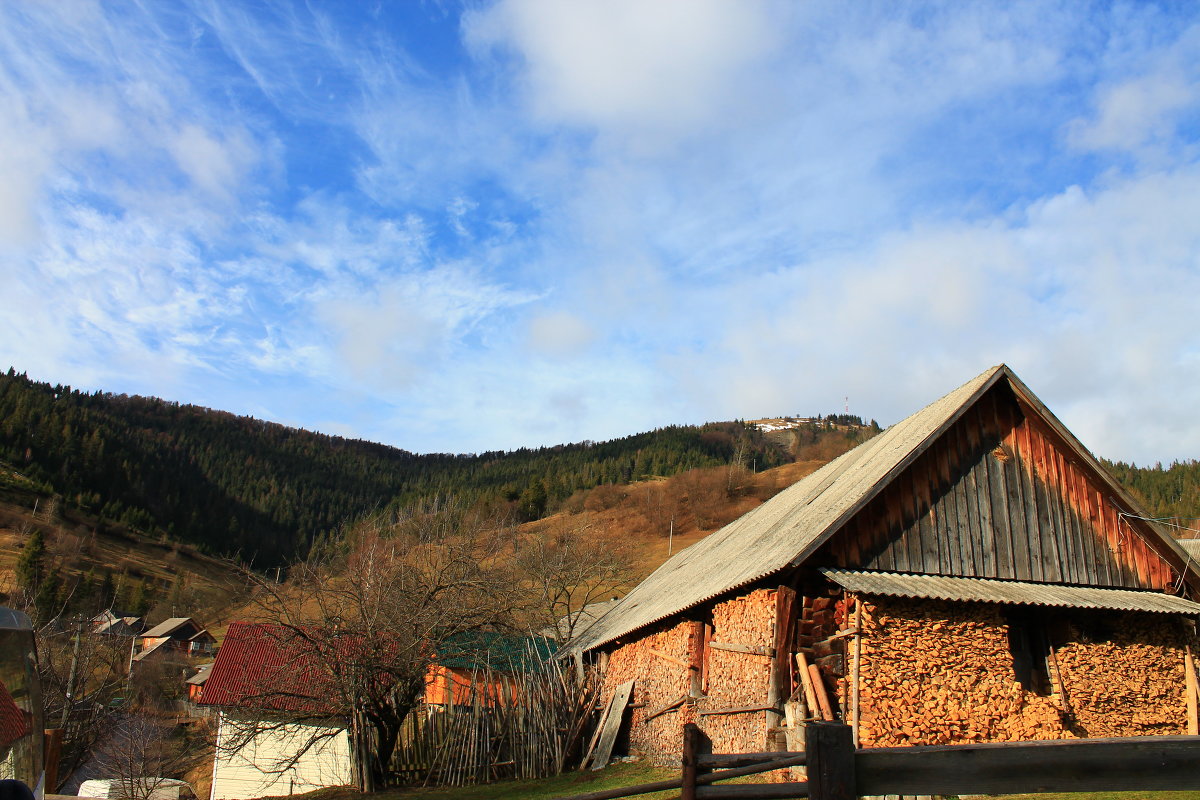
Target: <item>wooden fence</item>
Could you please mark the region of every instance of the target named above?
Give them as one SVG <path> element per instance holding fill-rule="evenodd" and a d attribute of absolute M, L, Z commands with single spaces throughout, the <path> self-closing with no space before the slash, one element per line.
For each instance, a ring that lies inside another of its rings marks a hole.
<path fill-rule="evenodd" d="M 851 800 L 859 796 L 995 794 L 1101 791 L 1200 790 L 1200 736 L 1139 737 L 944 746 L 854 749 L 851 727 L 837 723 L 815 722 L 805 725 L 805 752 L 772 752 L 727 755 L 707 753 L 707 739 L 695 725 L 685 726 L 681 779 L 574 796 L 563 800 L 613 800 L 661 790 L 679 789 L 681 800 L 756 800 L 770 798 L 812 798 L 816 800 Z M 712 785 L 721 780 L 796 766 L 806 766 L 807 781 L 763 784 Z"/>

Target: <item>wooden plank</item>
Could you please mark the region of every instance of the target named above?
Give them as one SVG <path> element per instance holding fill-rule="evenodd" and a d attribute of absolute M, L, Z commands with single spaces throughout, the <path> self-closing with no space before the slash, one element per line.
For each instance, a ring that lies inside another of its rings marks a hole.
<path fill-rule="evenodd" d="M 852 733 L 849 726 L 835 723 L 811 723 L 806 730 L 807 771 L 809 796 L 815 800 L 854 800 L 861 794 L 872 794 L 875 792 L 864 792 L 857 784 L 856 754 L 852 742 Z"/>
<path fill-rule="evenodd" d="M 985 461 L 990 457 L 985 450 L 980 456 L 972 470 L 972 477 L 978 520 L 984 577 L 991 578 L 997 577 L 997 567 L 995 533 L 992 523 L 990 499 L 990 482 Z"/>
<path fill-rule="evenodd" d="M 926 572 L 941 574 L 943 570 L 941 554 L 942 547 L 939 541 L 931 488 L 931 482 L 936 480 L 931 471 L 935 464 L 931 457 L 931 452 L 927 451 L 914 465 L 914 493 L 918 514 L 917 527 L 921 543 L 922 561 Z"/>
<path fill-rule="evenodd" d="M 794 766 L 802 766 L 806 761 L 806 753 L 785 753 L 743 754 L 730 756 L 722 755 L 717 756 L 693 753 L 690 760 L 694 766 L 689 775 L 688 766 L 688 754 L 685 738 L 684 772 L 679 779 L 630 786 L 571 796 L 558 800 L 613 800 L 655 792 L 684 788 L 686 783 L 696 788 L 718 781 Z M 727 765 L 734 766 L 746 765 L 745 768 L 733 768 L 702 774 L 701 769 Z M 767 759 L 757 760 L 744 760 L 747 756 L 765 755 Z M 681 791 L 681 800 L 686 795 Z"/>
<path fill-rule="evenodd" d="M 653 655 L 664 660 L 674 663 L 689 669 L 694 668 L 692 664 L 685 660 L 677 658 L 668 654 L 653 648 L 648 647 L 647 650 Z"/>
<path fill-rule="evenodd" d="M 775 798 L 804 798 L 809 796 L 808 784 L 803 783 L 780 783 L 776 784 L 756 784 L 709 786 L 698 787 L 696 797 L 700 800 L 769 800 Z"/>
<path fill-rule="evenodd" d="M 1200 790 L 1200 738 L 1175 736 L 1171 737 L 1141 737 L 925 747 L 880 748 L 857 751 L 855 762 L 856 789 L 863 795 L 941 795 L 1111 791 Z"/>
<path fill-rule="evenodd" d="M 1187 718 L 1187 734 L 1194 736 L 1200 734 L 1200 719 L 1198 719 L 1198 708 L 1197 697 L 1198 687 L 1194 661 L 1191 650 L 1189 645 L 1185 645 L 1185 683 Z"/>
<path fill-rule="evenodd" d="M 1012 525 L 1009 512 L 1006 476 L 1002 459 L 1008 457 L 1003 448 L 1004 434 L 998 392 L 994 389 L 981 404 L 992 446 L 984 460 L 988 471 L 989 486 L 988 490 L 994 528 L 997 552 L 997 576 L 1004 578 L 1015 578 L 1017 569 L 1014 548 Z"/>
<path fill-rule="evenodd" d="M 689 695 L 684 694 L 663 706 L 645 715 L 642 720 L 642 724 L 646 724 L 657 717 L 677 709 L 689 700 Z"/>
<path fill-rule="evenodd" d="M 1031 425 L 1029 434 L 1032 455 L 1034 460 L 1034 485 L 1038 517 L 1039 532 L 1042 538 L 1043 572 L 1046 580 L 1057 582 L 1070 582 L 1065 567 L 1064 548 L 1054 524 L 1050 494 L 1051 490 L 1046 478 L 1048 466 L 1045 456 L 1045 445 L 1040 429 Z"/>
<path fill-rule="evenodd" d="M 748 645 L 737 643 L 730 643 L 711 641 L 708 646 L 712 649 L 768 657 L 774 657 L 775 653 L 775 647 Z"/>
<path fill-rule="evenodd" d="M 775 751 L 728 754 L 702 754 L 697 757 L 698 767 L 713 769 L 726 769 L 763 764 L 785 759 L 793 761 L 789 766 L 802 766 L 805 762 L 805 753 L 801 751 L 783 753 Z M 721 773 L 721 779 L 733 776 Z"/>
<path fill-rule="evenodd" d="M 727 715 L 756 712 L 772 710 L 777 710 L 776 704 L 758 704 L 756 705 L 711 709 L 705 709 L 697 711 L 697 716 Z"/>
<path fill-rule="evenodd" d="M 1076 529 L 1085 563 L 1086 580 L 1089 585 L 1101 585 L 1105 582 L 1104 573 L 1100 566 L 1100 555 L 1097 551 L 1103 532 L 1103 522 L 1093 493 L 1081 474 L 1064 454 L 1063 463 L 1065 472 L 1064 477 L 1070 502 L 1067 509 L 1073 513 L 1072 525 Z"/>
<path fill-rule="evenodd" d="M 614 698 L 610 698 L 610 702 L 605 707 L 600 719 L 585 751 L 584 756 L 580 764 L 580 770 L 586 769 L 593 757 L 603 731 L 605 729 L 608 717 L 612 710 L 612 700 L 616 698 L 614 693 Z M 413 715 L 411 718 L 416 719 Z"/>
<path fill-rule="evenodd" d="M 956 570 L 961 562 L 959 538 L 956 533 L 956 513 L 954 499 L 950 493 L 952 489 L 949 468 L 949 449 L 952 445 L 949 441 L 943 440 L 937 444 L 933 452 L 935 464 L 934 472 L 936 483 L 933 487 L 935 528 L 939 543 L 939 560 L 941 564 L 942 574 L 957 574 Z"/>
<path fill-rule="evenodd" d="M 959 544 L 961 559 L 959 568 L 954 574 L 968 577 L 978 575 L 978 566 L 975 551 L 974 535 L 971 525 L 966 494 L 966 475 L 969 463 L 966 454 L 962 431 L 962 421 L 949 431 L 953 438 L 954 449 L 953 454 L 955 459 L 952 468 L 954 476 L 954 485 L 952 491 L 956 512 L 956 523 L 954 532 Z"/>
<path fill-rule="evenodd" d="M 606 718 L 602 734 L 591 767 L 593 771 L 601 769 L 608 764 L 623 718 L 625 709 L 629 702 L 636 681 L 631 680 L 618 686 L 614 693 Z"/>
<path fill-rule="evenodd" d="M 1038 523 L 1036 499 L 1036 492 L 1033 482 L 1033 470 L 1029 442 L 1029 427 L 1025 418 L 1023 409 L 1018 408 L 1018 413 L 1023 415 L 1014 430 L 1015 463 L 1018 475 L 1018 494 L 1020 504 L 1025 516 L 1024 522 L 1027 540 L 1031 580 L 1038 582 L 1050 579 L 1045 576 L 1042 532 Z"/>
<path fill-rule="evenodd" d="M 1050 506 L 1051 520 L 1057 532 L 1058 539 L 1062 547 L 1061 554 L 1064 577 L 1068 583 L 1081 583 L 1082 576 L 1078 568 L 1077 546 L 1063 510 L 1064 503 L 1062 483 L 1058 452 L 1051 442 L 1043 438 L 1047 469 L 1046 475 L 1048 487 L 1047 495 Z"/>

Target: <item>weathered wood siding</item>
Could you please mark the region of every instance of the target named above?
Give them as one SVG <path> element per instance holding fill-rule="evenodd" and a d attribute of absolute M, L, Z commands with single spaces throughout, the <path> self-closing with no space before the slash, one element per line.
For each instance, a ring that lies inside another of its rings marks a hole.
<path fill-rule="evenodd" d="M 1178 576 L 1149 543 L 1153 536 L 1139 521 L 1120 517 L 1103 484 L 1090 470 L 1077 463 L 1069 448 L 1031 413 L 1027 413 L 1006 383 L 991 389 L 936 442 L 864 508 L 829 543 L 826 560 L 841 567 L 1102 586 L 1167 590 Z"/>
<path fill-rule="evenodd" d="M 344 728 L 298 724 L 262 725 L 256 717 L 223 711 L 220 715 L 210 800 L 237 800 L 304 793 L 328 787 L 349 785 L 352 781 L 351 759 L 348 734 Z M 227 743 L 243 739 L 245 730 L 256 731 L 244 747 L 235 751 Z M 297 759 L 296 755 L 318 734 L 325 737 Z M 294 758 L 297 762 L 287 766 Z"/>

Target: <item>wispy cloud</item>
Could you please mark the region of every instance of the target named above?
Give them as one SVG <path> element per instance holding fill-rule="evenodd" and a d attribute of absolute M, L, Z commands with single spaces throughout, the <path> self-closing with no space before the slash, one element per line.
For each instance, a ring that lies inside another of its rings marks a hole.
<path fill-rule="evenodd" d="M 1198 455 L 1200 438 L 1173 424 L 1200 401 L 1200 339 L 1188 327 L 1200 271 L 1200 151 L 1200 15 L 1183 6 L 1032 4 L 653 3 L 516 1 L 335 7 L 205 1 L 167 5 L 13 4 L 0 7 L 0 286 L 0 357 L 36 376 L 99 388 L 151 393 L 425 450 L 476 450 L 613 436 L 668 423 L 836 408 L 850 395 L 852 409 L 888 423 L 992 363 L 1007 360 L 1101 454 L 1144 460 Z"/>

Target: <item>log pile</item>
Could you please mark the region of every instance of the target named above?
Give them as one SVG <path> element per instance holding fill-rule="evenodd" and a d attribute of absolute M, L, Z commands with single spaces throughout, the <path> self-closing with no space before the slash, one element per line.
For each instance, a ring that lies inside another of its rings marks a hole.
<path fill-rule="evenodd" d="M 696 721 L 693 707 L 687 702 L 646 722 L 644 718 L 690 691 L 691 671 L 687 668 L 693 628 L 687 621 L 621 646 L 612 652 L 604 678 L 603 702 L 607 703 L 616 687 L 629 680 L 636 680 L 632 702 L 634 706 L 629 734 L 630 748 L 656 762 L 677 764 L 682 741 L 682 725 Z"/>
<path fill-rule="evenodd" d="M 763 654 L 740 652 L 710 647 L 708 654 L 708 697 L 698 705 L 702 711 L 762 706 L 766 703 L 772 658 Z M 773 645 L 776 610 L 776 594 L 774 590 L 761 589 L 718 604 L 713 609 L 712 642 L 767 649 Z M 698 723 L 712 741 L 714 752 L 732 753 L 761 750 L 766 731 L 766 711 L 758 710 L 727 714 L 706 713 Z"/>
<path fill-rule="evenodd" d="M 1187 733 L 1183 689 L 1185 684 L 1183 651 L 1189 640 L 1177 620 L 1162 615 L 1131 613 L 1115 615 L 1112 638 L 1108 641 L 1088 642 L 1082 631 L 1072 625 L 1072 642 L 1060 648 L 1057 654 L 1068 698 L 1074 713 L 1073 729 L 1080 735 L 1091 737 L 1137 735 L 1171 735 Z"/>
<path fill-rule="evenodd" d="M 1183 636 L 1176 620 L 1155 615 L 1115 613 L 1109 616 L 1118 632 L 1110 642 L 1088 642 L 1073 628 L 1067 643 L 1056 642 L 1052 692 L 1046 697 L 1027 690 L 1015 680 L 1007 627 L 998 606 L 979 604 L 959 604 L 886 598 L 864 602 L 860 697 L 860 743 L 867 747 L 1072 738 L 1078 736 L 1112 736 L 1184 733 L 1186 721 L 1183 691 Z"/>

